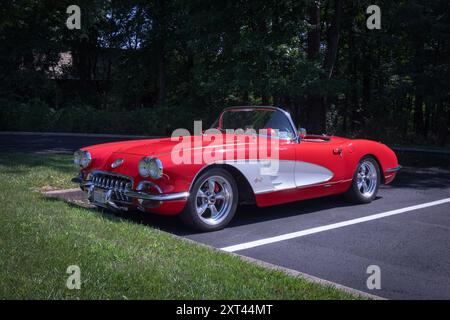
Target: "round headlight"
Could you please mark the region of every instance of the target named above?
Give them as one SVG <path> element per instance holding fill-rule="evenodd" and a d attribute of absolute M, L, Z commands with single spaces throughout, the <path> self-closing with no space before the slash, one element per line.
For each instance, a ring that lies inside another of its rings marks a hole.
<path fill-rule="evenodd" d="M 89 152 L 82 150 L 76 150 L 74 154 L 74 164 L 83 168 L 87 168 L 90 164 L 92 160 L 92 158 Z"/>
<path fill-rule="evenodd" d="M 154 179 L 160 179 L 163 173 L 163 168 L 162 163 L 159 159 L 155 158 L 147 157 L 145 157 L 139 161 L 139 174 L 143 177 L 150 177 Z"/>
<path fill-rule="evenodd" d="M 89 152 L 85 151 L 84 151 L 80 161 L 80 166 L 83 168 L 87 168 L 90 164 L 92 160 L 92 158 Z"/>
<path fill-rule="evenodd" d="M 74 163 L 76 166 L 80 166 L 82 154 L 82 151 L 80 150 L 78 150 L 74 152 Z"/>

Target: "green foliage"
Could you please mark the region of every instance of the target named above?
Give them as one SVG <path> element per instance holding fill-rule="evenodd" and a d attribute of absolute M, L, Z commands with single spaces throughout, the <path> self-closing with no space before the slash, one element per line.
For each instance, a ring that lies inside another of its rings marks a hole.
<path fill-rule="evenodd" d="M 13 103 L 8 100 L 0 100 L 0 124 L 3 130 L 10 131 L 37 131 L 60 132 L 134 134 L 153 135 L 169 135 L 177 128 L 186 128 L 192 131 L 192 119 L 201 120 L 205 118 L 200 112 L 195 115 L 195 109 L 191 106 L 189 113 L 181 111 L 188 109 L 177 106 L 162 106 L 151 108 L 143 108 L 132 110 L 106 111 L 87 106 L 70 106 L 58 109 L 51 108 L 40 100 L 33 100 L 28 103 Z"/>
<path fill-rule="evenodd" d="M 6 3 L 0 7 L 0 95 L 2 99 L 2 129 L 21 130 L 52 130 L 102 132 L 124 132 L 162 134 L 177 125 L 189 127 L 197 116 L 210 123 L 222 108 L 230 105 L 259 104 L 282 105 L 292 111 L 296 119 L 304 126 L 346 135 L 375 135 L 380 139 L 395 133 L 398 140 L 420 140 L 424 142 L 444 144 L 448 141 L 450 121 L 450 29 L 449 2 L 445 0 L 378 1 L 381 11 L 381 30 L 366 29 L 367 7 L 373 3 L 369 0 L 281 1 L 238 0 L 228 1 L 172 0 L 132 1 L 82 0 L 77 3 L 82 9 L 82 30 L 68 30 L 65 26 L 67 5 L 73 4 L 69 0 L 53 1 L 20 0 Z M 313 30 L 318 30 L 319 46 L 315 55 L 309 54 Z M 61 66 L 59 53 L 69 53 L 73 64 Z M 319 4 L 319 24 L 315 26 L 311 14 L 314 4 Z M 335 59 L 330 59 L 333 41 L 337 41 Z M 381 121 L 389 135 L 376 127 Z M 59 66 L 62 72 L 53 72 Z"/>

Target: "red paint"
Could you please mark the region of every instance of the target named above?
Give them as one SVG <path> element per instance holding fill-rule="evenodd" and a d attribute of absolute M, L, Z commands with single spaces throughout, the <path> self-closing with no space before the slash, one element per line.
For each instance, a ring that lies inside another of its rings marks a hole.
<path fill-rule="evenodd" d="M 92 170 L 100 170 L 123 174 L 131 177 L 134 181 L 133 189 L 143 180 L 149 180 L 157 184 L 161 189 L 163 193 L 172 193 L 189 191 L 191 184 L 198 173 L 209 164 L 202 159 L 202 155 L 205 150 L 213 152 L 225 152 L 234 157 L 248 159 L 254 153 L 257 159 L 264 159 L 253 146 L 243 145 L 242 136 L 223 134 L 224 142 L 232 140 L 240 143 L 228 145 L 221 144 L 213 146 L 215 142 L 210 139 L 202 139 L 190 137 L 186 143 L 182 144 L 183 150 L 191 152 L 191 159 L 198 157 L 202 160 L 197 164 L 174 164 L 171 158 L 172 149 L 179 144 L 179 141 L 173 141 L 169 138 L 138 140 L 100 144 L 83 148 L 91 153 L 93 161 L 87 169 L 82 170 L 85 175 Z M 331 137 L 330 141 L 322 141 L 318 139 L 303 140 L 299 143 L 280 140 L 279 149 L 280 160 L 301 161 L 316 164 L 324 167 L 333 172 L 333 178 L 329 181 L 317 185 L 259 194 L 255 197 L 258 206 L 267 206 L 336 194 L 345 192 L 349 187 L 358 163 L 364 156 L 371 155 L 378 161 L 385 183 L 390 183 L 395 177 L 395 173 L 390 173 L 385 170 L 398 166 L 397 158 L 394 152 L 383 144 L 372 141 L 358 139 L 354 140 L 338 137 Z M 138 163 L 143 156 L 159 157 L 163 164 L 163 177 L 157 180 L 141 177 L 138 172 Z M 160 207 L 147 210 L 154 213 L 172 215 L 180 213 L 184 207 L 186 201 L 170 201 L 163 203 Z M 111 163 L 118 158 L 124 158 L 124 163 L 115 169 L 111 168 Z M 259 143 L 270 143 L 270 139 L 260 138 Z M 196 140 L 193 148 L 189 145 Z"/>

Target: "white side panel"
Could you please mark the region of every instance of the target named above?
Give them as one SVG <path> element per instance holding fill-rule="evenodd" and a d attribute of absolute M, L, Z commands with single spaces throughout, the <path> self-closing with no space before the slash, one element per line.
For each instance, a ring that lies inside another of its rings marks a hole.
<path fill-rule="evenodd" d="M 246 161 L 227 161 L 223 162 L 236 168 L 246 177 L 255 194 L 271 192 L 289 189 L 322 183 L 333 179 L 333 173 L 325 167 L 310 163 L 305 162 L 287 161 L 283 160 L 261 161 L 256 160 Z"/>
<path fill-rule="evenodd" d="M 265 160 L 260 161 L 256 160 L 244 161 L 226 161 L 223 162 L 234 167 L 240 171 L 247 179 L 250 185 L 255 193 L 261 193 L 270 192 L 287 189 L 295 188 L 294 175 L 295 161 L 285 161 L 273 160 L 269 161 Z"/>
<path fill-rule="evenodd" d="M 296 162 L 295 169 L 295 183 L 296 187 L 302 187 L 326 182 L 332 179 L 334 174 L 329 170 L 325 167 L 310 163 L 306 162 Z"/>

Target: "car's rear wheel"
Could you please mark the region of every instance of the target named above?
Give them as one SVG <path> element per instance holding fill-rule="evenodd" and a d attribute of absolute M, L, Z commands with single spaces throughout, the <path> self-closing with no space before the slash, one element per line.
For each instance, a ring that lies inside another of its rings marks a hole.
<path fill-rule="evenodd" d="M 188 201 L 184 210 L 180 216 L 184 223 L 198 230 L 205 231 L 214 231 L 224 228 L 230 222 L 234 215 L 237 207 L 238 199 L 238 191 L 236 183 L 232 176 L 226 170 L 219 168 L 215 168 L 207 171 L 197 178 L 192 187 Z"/>
<path fill-rule="evenodd" d="M 379 166 L 377 162 L 373 157 L 367 156 L 360 160 L 357 167 L 353 177 L 352 184 L 350 188 L 345 195 L 348 200 L 355 203 L 368 203 L 372 201 L 376 196 L 379 188 L 380 182 L 380 171 Z"/>

